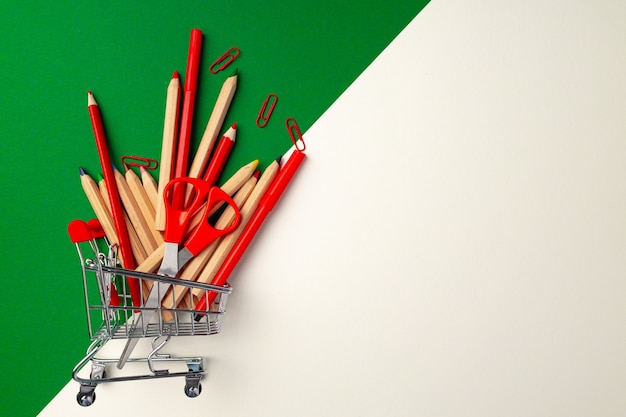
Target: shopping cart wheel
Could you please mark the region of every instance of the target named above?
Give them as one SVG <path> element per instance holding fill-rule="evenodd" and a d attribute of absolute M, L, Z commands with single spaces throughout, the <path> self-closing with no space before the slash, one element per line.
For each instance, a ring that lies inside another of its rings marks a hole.
<path fill-rule="evenodd" d="M 79 405 L 86 407 L 92 405 L 95 401 L 96 396 L 95 393 L 95 387 L 91 386 L 81 386 L 80 390 L 76 397 Z"/>
<path fill-rule="evenodd" d="M 186 382 L 184 390 L 186 395 L 190 398 L 194 398 L 199 396 L 202 390 L 202 386 L 200 382 L 200 376 L 186 376 Z"/>

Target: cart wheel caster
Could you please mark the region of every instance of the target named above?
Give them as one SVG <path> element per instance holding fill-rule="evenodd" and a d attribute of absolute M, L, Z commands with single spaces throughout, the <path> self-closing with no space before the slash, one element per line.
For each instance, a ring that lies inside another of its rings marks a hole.
<path fill-rule="evenodd" d="M 191 385 L 185 385 L 185 392 L 186 396 L 190 398 L 194 398 L 199 396 L 202 390 L 202 385 L 198 383 L 197 386 Z"/>
<path fill-rule="evenodd" d="M 96 395 L 94 390 L 90 390 L 92 391 L 87 391 L 85 392 L 81 391 L 78 393 L 76 398 L 79 405 L 85 407 L 91 406 L 95 401 Z"/>

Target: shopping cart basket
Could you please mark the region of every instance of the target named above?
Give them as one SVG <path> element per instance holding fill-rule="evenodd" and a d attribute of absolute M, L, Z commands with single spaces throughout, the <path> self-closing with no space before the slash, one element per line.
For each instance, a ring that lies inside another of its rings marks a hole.
<path fill-rule="evenodd" d="M 76 399 L 81 406 L 90 406 L 95 400 L 95 388 L 102 383 L 172 377 L 185 377 L 184 393 L 189 397 L 197 397 L 201 391 L 201 379 L 206 375 L 205 360 L 201 357 L 176 357 L 160 352 L 173 336 L 204 336 L 219 333 L 228 297 L 232 290 L 229 286 L 216 286 L 119 268 L 117 260 L 117 247 L 108 242 L 97 219 L 86 222 L 75 219 L 68 227 L 69 236 L 77 249 L 82 272 L 87 321 L 91 343 L 84 358 L 73 368 L 72 377 L 81 385 Z M 127 359 L 129 363 L 144 363 L 148 366 L 143 373 L 129 375 L 107 376 L 107 367 L 117 363 L 120 358 L 101 358 L 96 356 L 109 339 L 126 339 L 130 338 L 152 338 L 152 350 L 144 357 Z M 169 285 L 173 301 L 168 309 L 162 306 L 148 308 L 143 305 L 133 306 L 131 299 L 128 280 L 136 280 L 143 301 L 151 288 L 158 281 Z M 197 300 L 198 290 L 208 301 L 209 293 L 213 292 L 218 294 L 213 304 L 202 311 L 193 310 L 194 292 Z M 186 363 L 187 371 L 172 371 L 160 368 L 167 363 Z M 144 316 L 158 318 L 144 327 Z M 88 377 L 82 376 L 89 362 L 92 369 Z"/>

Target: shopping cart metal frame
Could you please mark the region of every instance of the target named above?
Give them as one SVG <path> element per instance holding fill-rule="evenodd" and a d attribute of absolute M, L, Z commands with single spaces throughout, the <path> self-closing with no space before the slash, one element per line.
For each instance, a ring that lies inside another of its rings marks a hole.
<path fill-rule="evenodd" d="M 232 290 L 230 286 L 218 286 L 125 269 L 118 266 L 116 245 L 111 245 L 105 237 L 101 236 L 97 239 L 92 236 L 87 240 L 72 239 L 76 246 L 81 266 L 87 322 L 91 343 L 84 358 L 73 368 L 72 377 L 80 386 L 76 401 L 82 406 L 90 406 L 95 400 L 95 390 L 98 384 L 159 378 L 185 377 L 184 393 L 191 398 L 199 396 L 202 389 L 200 381 L 207 374 L 205 357 L 176 357 L 161 352 L 173 336 L 205 336 L 220 333 L 228 297 Z M 107 370 L 112 365 L 118 363 L 119 358 L 100 358 L 97 354 L 110 339 L 152 338 L 151 352 L 144 357 L 130 357 L 127 363 L 144 363 L 148 366 L 146 372 L 127 375 L 109 376 Z M 137 279 L 141 293 L 140 300 L 146 299 L 150 287 L 158 281 L 169 284 L 173 295 L 172 307 L 147 308 L 142 305 L 134 306 L 131 301 L 128 279 Z M 209 293 L 214 292 L 218 294 L 213 304 L 203 311 L 193 310 L 194 289 L 208 299 Z M 173 372 L 168 369 L 156 369 L 162 365 L 185 362 L 187 370 Z M 143 316 L 152 316 L 154 311 L 159 319 L 143 328 Z M 119 306 L 111 302 L 111 291 L 117 291 L 121 300 Z M 92 364 L 89 377 L 80 376 L 88 364 Z M 93 258 L 85 257 L 83 252 L 87 246 Z M 103 245 L 108 249 L 108 255 L 100 249 Z"/>

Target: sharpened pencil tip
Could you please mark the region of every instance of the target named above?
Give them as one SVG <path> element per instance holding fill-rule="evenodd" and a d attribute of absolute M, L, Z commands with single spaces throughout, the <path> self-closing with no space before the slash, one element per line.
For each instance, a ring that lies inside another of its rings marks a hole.
<path fill-rule="evenodd" d="M 86 175 L 86 171 L 82 168 L 84 167 L 79 167 L 79 171 L 81 176 Z"/>
<path fill-rule="evenodd" d="M 91 91 L 89 89 L 88 92 L 88 106 L 95 105 L 97 105 L 97 103 Z"/>
<path fill-rule="evenodd" d="M 258 180 L 260 176 L 260 170 L 257 169 L 257 171 L 256 169 L 252 176 Z"/>
<path fill-rule="evenodd" d="M 100 182 L 104 180 L 104 178 L 102 174 L 100 173 L 98 173 L 97 176 L 97 182 Z"/>
<path fill-rule="evenodd" d="M 139 166 L 139 169 L 141 173 L 143 173 L 147 171 L 145 167 L 143 166 Z"/>
<path fill-rule="evenodd" d="M 238 68 L 235 68 L 233 72 L 227 77 L 229 78 L 234 76 L 238 76 Z"/>
<path fill-rule="evenodd" d="M 252 161 L 251 166 L 252 164 L 252 168 L 254 171 L 257 167 L 259 163 L 259 162 L 258 158 L 257 160 Z"/>
<path fill-rule="evenodd" d="M 180 78 L 179 75 L 178 71 L 175 70 L 172 76 L 172 78 Z"/>
<path fill-rule="evenodd" d="M 236 128 L 236 123 L 235 121 L 231 127 L 232 129 L 236 129 L 237 127 Z"/>

